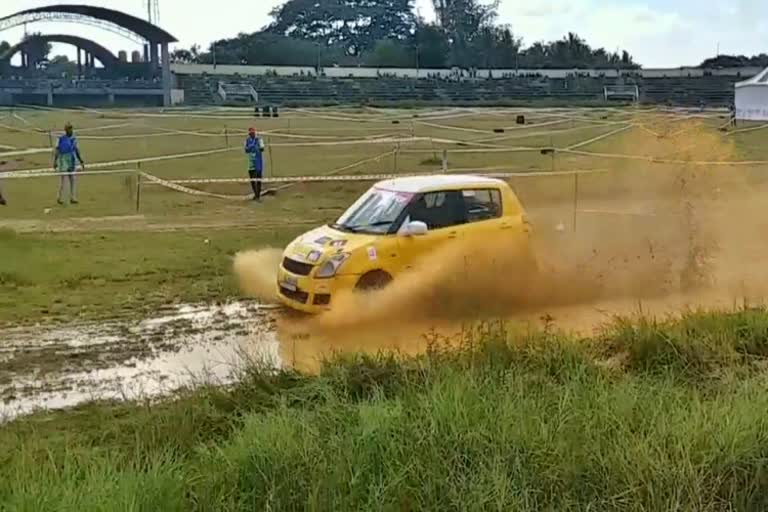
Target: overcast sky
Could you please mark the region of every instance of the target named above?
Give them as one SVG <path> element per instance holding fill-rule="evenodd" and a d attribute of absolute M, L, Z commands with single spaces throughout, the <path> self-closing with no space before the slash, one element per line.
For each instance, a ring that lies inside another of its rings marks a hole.
<path fill-rule="evenodd" d="M 718 45 L 721 53 L 749 55 L 768 51 L 768 41 L 763 36 L 768 28 L 768 8 L 765 0 L 500 0 L 499 21 L 510 24 L 515 34 L 523 38 L 525 46 L 537 41 L 560 38 L 569 31 L 575 31 L 593 46 L 602 46 L 610 50 L 625 48 L 645 67 L 672 67 L 697 64 L 716 53 Z M 282 0 L 160 0 L 160 25 L 178 38 L 181 46 L 187 47 L 195 43 L 206 47 L 213 40 L 232 36 L 240 32 L 254 32 L 269 22 L 268 12 Z M 138 49 L 133 42 L 100 29 L 44 22 L 30 25 L 28 30 L 45 33 L 75 33 L 98 40 L 114 51 Z M 146 18 L 145 0 L 59 0 L 59 3 L 79 3 L 106 6 Z M 23 9 L 57 3 L 53 0 L 0 0 L 0 17 Z M 23 28 L 0 31 L 0 39 L 15 43 L 23 36 Z M 425 18 L 432 18 L 431 0 L 416 0 L 419 11 Z M 74 54 L 68 47 L 55 45 L 55 53 Z"/>

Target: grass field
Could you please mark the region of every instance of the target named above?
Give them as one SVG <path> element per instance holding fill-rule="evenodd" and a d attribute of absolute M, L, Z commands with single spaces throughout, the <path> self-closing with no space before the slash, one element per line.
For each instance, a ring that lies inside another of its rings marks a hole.
<path fill-rule="evenodd" d="M 568 334 L 556 321 L 583 320 L 592 332 L 605 304 L 586 301 L 567 314 L 550 307 L 526 312 L 541 319 L 534 328 L 505 318 L 485 323 L 465 322 L 461 341 L 430 338 L 427 351 L 403 350 L 410 355 L 372 354 L 373 346 L 365 347 L 366 327 L 344 333 L 364 347 L 328 361 L 319 373 L 247 365 L 237 384 L 179 391 L 173 400 L 88 403 L 77 408 L 19 418 L 0 426 L 0 510 L 765 510 L 767 506 L 765 397 L 768 315 L 763 308 L 688 313 L 677 319 L 654 321 L 652 310 L 634 320 L 614 320 L 592 334 Z M 243 298 L 232 272 L 232 257 L 243 249 L 278 248 L 308 228 L 334 219 L 371 181 L 294 183 L 257 203 L 243 199 L 248 183 L 197 183 L 184 186 L 226 198 L 185 193 L 136 179 L 138 170 L 165 180 L 245 177 L 245 159 L 240 148 L 247 126 L 256 125 L 268 141 L 266 177 L 422 173 L 441 172 L 445 151 L 449 172 L 504 172 L 528 209 L 536 231 L 566 263 L 585 254 L 592 268 L 573 266 L 574 273 L 611 273 L 656 285 L 670 273 L 643 275 L 640 262 L 664 260 L 665 243 L 687 256 L 719 244 L 715 287 L 686 295 L 684 303 L 707 307 L 710 298 L 738 300 L 750 285 L 751 298 L 760 303 L 768 289 L 768 274 L 764 270 L 768 152 L 759 125 L 722 132 L 722 113 L 688 114 L 629 109 L 455 109 L 391 110 L 339 108 L 286 111 L 277 119 L 251 118 L 246 110 L 229 109 L 156 111 L 0 111 L 0 171 L 26 171 L 50 167 L 49 131 L 73 122 L 89 170 L 126 169 L 126 173 L 79 177 L 80 205 L 57 206 L 55 177 L 0 178 L 9 206 L 0 209 L 0 324 L 5 332 L 37 332 L 40 323 L 74 329 L 82 323 L 145 318 L 169 305 L 218 303 Z M 51 368 L 81 367 L 84 354 L 54 346 L 43 354 L 16 345 L 10 334 L 0 344 L 6 368 L 21 360 L 44 361 Z M 322 341 L 297 338 L 289 341 L 309 351 Z M 566 290 L 575 283 L 562 277 L 556 289 Z M 42 379 L 32 363 L 28 379 Z M 526 125 L 515 124 L 519 113 L 525 113 Z"/>
<path fill-rule="evenodd" d="M 8 171 L 49 167 L 50 153 L 14 154 L 24 149 L 48 147 L 49 132 L 69 121 L 74 123 L 89 170 L 137 168 L 164 179 L 245 177 L 245 160 L 240 148 L 246 127 L 256 125 L 268 141 L 266 177 L 308 176 L 338 173 L 357 174 L 440 172 L 445 149 L 450 173 L 472 168 L 523 174 L 509 179 L 534 217 L 542 207 L 573 208 L 576 201 L 611 200 L 628 195 L 640 202 L 674 192 L 680 165 L 648 162 L 644 157 L 713 160 L 768 160 L 761 131 L 748 131 L 727 136 L 715 130 L 723 121 L 718 113 L 686 122 L 645 111 L 582 109 L 525 110 L 503 109 L 467 110 L 407 110 L 341 109 L 288 112 L 275 119 L 250 118 L 246 110 L 179 111 L 163 115 L 153 111 L 53 111 L 21 110 L 0 112 L 0 169 Z M 293 184 L 257 205 L 237 197 L 248 193 L 247 182 L 188 185 L 203 191 L 233 196 L 227 199 L 191 195 L 146 183 L 141 188 L 140 210 L 136 209 L 136 174 L 82 176 L 79 181 L 79 206 L 56 206 L 57 178 L 6 179 L 0 184 L 11 205 L 0 210 L 0 225 L 19 234 L 2 233 L 0 259 L 12 262 L 1 271 L 0 322 L 36 321 L 60 314 L 99 315 L 133 308 L 132 303 L 141 302 L 147 307 L 178 297 L 221 299 L 236 293 L 224 277 L 227 257 L 239 249 L 283 243 L 308 226 L 332 220 L 371 182 L 338 182 Z M 760 166 L 720 167 L 718 171 L 725 178 L 735 170 L 753 186 L 766 181 Z M 106 166 L 110 162 L 167 156 L 218 149 L 226 150 L 212 155 Z M 524 173 L 576 170 L 608 172 L 582 175 L 577 185 L 572 175 L 524 177 Z M 590 153 L 541 154 L 540 148 L 566 148 L 592 141 L 578 148 Z M 156 290 L 153 276 L 162 273 L 170 284 Z M 361 143 L 362 138 L 390 136 L 384 143 Z M 526 114 L 526 126 L 514 123 L 520 111 Z M 120 295 L 117 301 L 101 300 L 115 292 Z M 599 140 L 593 140 L 622 128 L 628 129 Z M 641 159 L 595 156 L 604 153 Z M 216 241 L 208 246 L 200 242 L 207 238 Z M 560 212 L 560 221 L 573 215 Z"/>
<path fill-rule="evenodd" d="M 206 388 L 159 405 L 92 404 L 64 413 L 22 419 L 0 430 L 0 502 L 5 510 L 619 510 L 764 510 L 766 506 L 766 422 L 765 367 L 767 320 L 766 312 L 746 310 L 735 313 L 691 314 L 676 322 L 623 321 L 612 324 L 594 339 L 569 339 L 553 331 L 527 335 L 490 329 L 481 339 L 468 334 L 461 349 L 442 350 L 439 341 L 421 358 L 351 356 L 328 363 L 319 376 L 309 377 L 289 371 L 274 373 L 251 369 L 233 389 Z"/>

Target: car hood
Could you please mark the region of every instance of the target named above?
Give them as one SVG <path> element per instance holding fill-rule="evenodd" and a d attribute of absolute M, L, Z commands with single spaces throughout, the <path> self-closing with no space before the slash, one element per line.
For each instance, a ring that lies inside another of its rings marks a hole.
<path fill-rule="evenodd" d="M 312 230 L 298 237 L 287 246 L 284 252 L 285 256 L 304 263 L 317 264 L 326 260 L 331 256 L 339 253 L 352 252 L 362 247 L 374 245 L 379 237 L 375 235 L 343 232 L 326 225 Z"/>

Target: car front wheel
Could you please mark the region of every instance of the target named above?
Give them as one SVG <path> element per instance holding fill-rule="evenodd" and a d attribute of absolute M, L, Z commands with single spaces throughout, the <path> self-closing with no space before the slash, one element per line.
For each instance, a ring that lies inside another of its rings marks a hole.
<path fill-rule="evenodd" d="M 386 272 L 380 270 L 376 270 L 364 274 L 357 283 L 355 287 L 355 291 L 363 291 L 363 292 L 380 290 L 384 288 L 392 282 L 392 276 Z"/>

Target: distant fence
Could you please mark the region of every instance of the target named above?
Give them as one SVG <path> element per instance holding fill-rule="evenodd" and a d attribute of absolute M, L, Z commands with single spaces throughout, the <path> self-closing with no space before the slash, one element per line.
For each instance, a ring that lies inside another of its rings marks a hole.
<path fill-rule="evenodd" d="M 606 69 L 523 69 L 517 68 L 468 70 L 456 68 L 392 68 L 327 66 L 321 69 L 321 75 L 331 78 L 375 78 L 382 76 L 425 79 L 433 77 L 450 78 L 468 78 L 472 77 L 500 79 L 507 76 L 539 76 L 549 78 L 565 78 L 573 76 L 617 78 L 623 76 L 638 76 L 644 78 L 667 78 L 718 76 L 741 77 L 746 78 L 754 76 L 761 72 L 764 68 L 756 67 L 741 67 L 708 69 L 688 67 L 672 68 L 653 68 L 630 70 Z M 170 65 L 172 72 L 182 75 L 200 75 L 281 76 L 317 76 L 316 67 L 271 66 L 189 64 L 178 63 Z"/>

